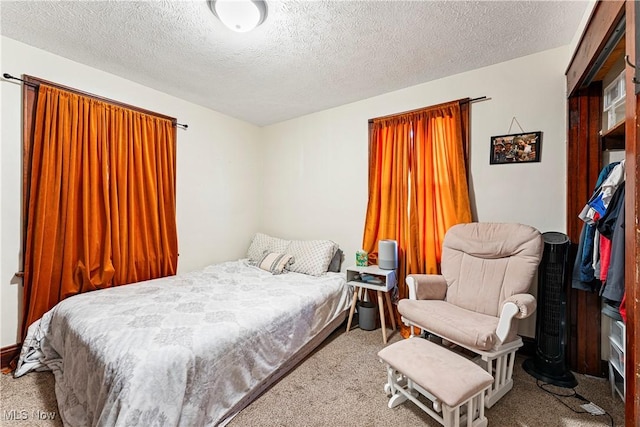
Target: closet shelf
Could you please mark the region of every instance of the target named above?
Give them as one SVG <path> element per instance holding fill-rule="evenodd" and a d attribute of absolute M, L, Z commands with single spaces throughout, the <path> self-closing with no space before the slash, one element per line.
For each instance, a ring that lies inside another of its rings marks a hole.
<path fill-rule="evenodd" d="M 610 129 L 606 131 L 601 134 L 601 142 L 602 150 L 625 149 L 625 120 L 622 120 Z"/>

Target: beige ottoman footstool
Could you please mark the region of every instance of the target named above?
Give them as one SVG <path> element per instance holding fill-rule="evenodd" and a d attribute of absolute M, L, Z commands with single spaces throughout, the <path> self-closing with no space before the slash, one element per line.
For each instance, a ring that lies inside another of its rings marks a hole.
<path fill-rule="evenodd" d="M 487 427 L 487 419 L 484 414 L 484 392 L 493 382 L 493 376 L 471 361 L 449 350 L 422 338 L 414 337 L 391 344 L 377 354 L 387 365 L 388 379 L 384 390 L 391 396 L 388 405 L 390 409 L 409 399 L 439 422 L 446 427 L 462 426 L 475 427 Z M 432 409 L 417 399 L 418 392 L 432 401 Z"/>

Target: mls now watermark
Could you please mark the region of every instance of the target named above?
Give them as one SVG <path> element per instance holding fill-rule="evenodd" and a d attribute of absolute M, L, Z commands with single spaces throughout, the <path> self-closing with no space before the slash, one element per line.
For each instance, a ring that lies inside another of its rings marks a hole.
<path fill-rule="evenodd" d="M 31 411 L 25 410 L 17 410 L 4 410 L 1 418 L 5 421 L 16 421 L 39 420 L 54 420 L 57 415 L 55 411 L 49 411 L 35 410 Z"/>

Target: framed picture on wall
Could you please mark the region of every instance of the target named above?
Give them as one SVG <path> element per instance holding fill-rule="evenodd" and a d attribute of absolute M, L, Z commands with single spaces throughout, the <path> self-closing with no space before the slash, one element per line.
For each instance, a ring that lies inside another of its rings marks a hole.
<path fill-rule="evenodd" d="M 491 137 L 490 158 L 490 164 L 524 163 L 533 162 L 539 162 L 541 149 L 542 132 L 534 132 L 494 136 Z"/>

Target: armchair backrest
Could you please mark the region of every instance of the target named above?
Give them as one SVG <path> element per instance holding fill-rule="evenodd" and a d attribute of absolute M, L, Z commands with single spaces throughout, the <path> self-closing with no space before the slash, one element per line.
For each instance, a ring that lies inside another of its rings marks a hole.
<path fill-rule="evenodd" d="M 498 317 L 504 300 L 512 295 L 527 292 L 531 285 L 542 256 L 543 240 L 539 231 L 530 226 L 513 223 L 470 223 L 455 225 L 448 230 L 444 237 L 441 265 L 441 272 L 446 280 L 448 287 L 446 301 L 463 308 L 481 313 Z"/>

